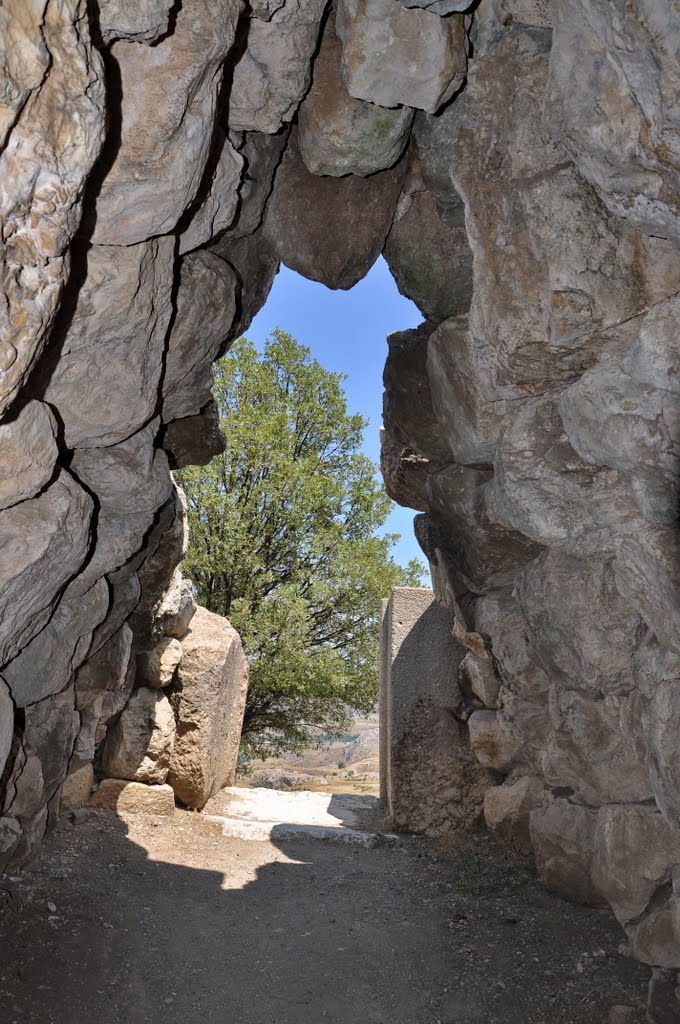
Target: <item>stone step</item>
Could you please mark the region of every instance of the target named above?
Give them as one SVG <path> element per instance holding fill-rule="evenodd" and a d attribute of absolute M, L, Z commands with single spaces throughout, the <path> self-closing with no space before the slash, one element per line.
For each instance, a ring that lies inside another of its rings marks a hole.
<path fill-rule="evenodd" d="M 216 815 L 205 815 L 206 820 L 218 822 L 222 825 L 223 834 L 230 838 L 259 842 L 266 841 L 273 842 L 299 839 L 342 843 L 370 848 L 396 842 L 398 837 L 392 834 L 366 832 L 340 826 L 328 826 L 300 823 L 289 823 L 277 821 L 262 821 L 223 817 Z"/>

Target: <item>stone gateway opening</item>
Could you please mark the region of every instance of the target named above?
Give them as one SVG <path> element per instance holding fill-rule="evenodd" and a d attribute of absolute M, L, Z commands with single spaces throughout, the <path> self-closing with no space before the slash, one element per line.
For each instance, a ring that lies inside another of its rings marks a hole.
<path fill-rule="evenodd" d="M 641 963 L 652 968 L 647 1021 L 680 1021 L 680 570 L 678 524 L 680 417 L 680 138 L 678 124 L 680 17 L 672 0 L 270 0 L 5 0 L 0 3 L 0 261 L 3 283 L 0 325 L 0 868 L 11 876 L 33 859 L 63 810 L 87 803 L 97 765 L 147 738 L 148 778 L 123 791 L 109 781 L 94 799 L 162 811 L 175 802 L 159 778 L 189 774 L 201 793 L 182 799 L 195 807 L 233 776 L 247 670 L 237 633 L 198 612 L 175 570 L 186 546 L 183 503 L 170 470 L 207 462 L 223 445 L 211 392 L 211 365 L 250 325 L 282 264 L 332 288 L 350 289 L 383 254 L 399 288 L 423 314 L 421 326 L 390 336 L 385 378 L 382 467 L 388 494 L 416 512 L 416 537 L 430 564 L 434 600 L 409 653 L 399 637 L 400 593 L 384 614 L 388 694 L 407 664 L 409 724 L 386 721 L 396 824 L 435 834 L 482 814 L 500 842 L 534 862 L 542 884 L 570 901 L 612 910 L 628 939 L 630 981 Z M 638 1020 L 603 984 L 564 1012 L 571 1024 L 614 1006 L 610 1020 Z M 501 1020 L 460 1002 L 454 1006 L 410 1005 L 411 1020 Z M 426 672 L 435 621 L 450 681 Z M 216 742 L 207 760 L 196 753 L 191 738 L 207 722 Z M 186 740 L 172 767 L 163 762 L 164 736 L 173 729 Z M 173 685 L 179 656 L 202 682 L 195 691 Z M 438 797 L 427 814 L 413 758 Z M 370 1019 L 403 1021 L 388 1000 Z M 92 860 L 109 825 L 87 834 Z M 156 1021 L 143 1001 L 124 1019 Z M 318 1021 L 289 1008 L 280 1020 Z"/>

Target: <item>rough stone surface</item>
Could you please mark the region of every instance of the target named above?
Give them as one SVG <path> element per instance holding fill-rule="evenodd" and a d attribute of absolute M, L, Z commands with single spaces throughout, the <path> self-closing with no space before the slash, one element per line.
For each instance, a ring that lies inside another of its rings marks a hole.
<path fill-rule="evenodd" d="M 209 798 L 225 786 L 233 784 L 247 689 L 248 667 L 239 636 L 227 620 L 199 607 L 192 618 L 189 629 L 182 642 L 183 656 L 178 669 L 178 685 L 172 696 L 177 723 L 177 732 L 168 779 L 178 799 L 187 806 L 201 809 Z"/>
<path fill-rule="evenodd" d="M 9 688 L 2 678 L 0 678 L 0 775 L 1 777 L 11 750 L 14 731 L 14 705 Z"/>
<path fill-rule="evenodd" d="M 93 507 L 91 499 L 66 470 L 61 470 L 56 480 L 42 494 L 0 512 L 0 664 L 4 664 L 24 646 L 47 624 L 63 587 L 78 571 L 84 562 L 90 543 L 90 521 Z"/>
<path fill-rule="evenodd" d="M 381 789 L 394 828 L 434 835 L 449 834 L 465 835 L 480 824 L 484 790 L 494 783 L 494 777 L 479 765 L 471 751 L 467 730 L 454 716 L 463 701 L 457 683 L 458 666 L 463 659 L 463 650 L 452 634 L 453 616 L 434 602 L 432 591 L 426 588 L 396 588 L 382 613 L 380 708 L 383 750 L 381 758 Z"/>
<path fill-rule="evenodd" d="M 189 220 L 180 236 L 180 253 L 186 253 L 205 244 L 225 231 L 233 223 L 239 207 L 240 199 L 240 188 L 244 167 L 244 158 L 232 145 L 226 133 L 222 130 L 217 132 L 213 148 L 215 155 L 211 160 L 215 164 L 207 194 L 203 196 L 201 192 L 183 220 Z"/>
<path fill-rule="evenodd" d="M 91 764 L 86 764 L 78 767 L 67 775 L 62 785 L 59 806 L 59 813 L 62 814 L 75 812 L 88 804 L 92 791 L 95 785 L 95 777 L 93 768 Z"/>
<path fill-rule="evenodd" d="M 69 245 L 79 227 L 85 181 L 100 152 L 105 136 L 105 91 L 103 61 L 90 42 L 86 0 L 67 0 L 57 5 L 41 0 L 27 5 L 21 0 L 12 0 L 0 10 L 0 218 L 3 244 L 0 261 L 3 301 L 0 305 L 0 410 L 4 410 L 14 398 L 41 353 L 57 312 L 60 293 L 70 271 Z"/>
<path fill-rule="evenodd" d="M 167 237 L 130 247 L 92 246 L 86 254 L 87 278 L 79 293 L 72 319 L 54 351 L 47 354 L 58 364 L 47 369 L 48 379 L 44 394 L 46 402 L 56 407 L 64 425 L 64 441 L 70 447 L 98 447 L 124 440 L 151 419 L 156 410 L 166 334 L 172 313 L 173 261 L 174 240 Z M 116 380 L 116 388 L 109 386 L 112 379 Z"/>
<path fill-rule="evenodd" d="M 625 4 L 619 0 L 606 13 L 582 0 L 568 0 L 555 5 L 554 25 L 555 39 L 551 55 L 551 106 L 549 114 L 557 122 L 558 132 L 584 177 L 592 183 L 612 211 L 649 233 L 679 240 L 677 198 L 680 191 L 680 144 L 676 123 L 679 74 L 676 56 L 680 33 L 680 20 L 676 8 L 642 2 L 633 18 Z M 581 71 L 574 82 L 573 65 L 568 65 L 577 53 Z"/>
<path fill-rule="evenodd" d="M 341 73 L 342 47 L 335 30 L 335 19 L 331 16 L 327 20 L 320 49 L 314 61 L 311 87 L 301 106 L 298 117 L 300 150 L 303 161 L 312 174 L 342 176 L 347 174 L 367 175 L 393 166 L 401 156 L 407 144 L 414 113 L 410 107 L 391 109 L 353 98 L 346 90 Z"/>
<path fill-rule="evenodd" d="M 463 82 L 466 67 L 464 19 L 455 17 L 444 20 L 432 13 L 422 10 L 407 10 L 391 0 L 338 0 L 337 31 L 343 45 L 342 71 L 349 93 L 354 97 L 387 107 L 406 105 L 434 113 L 451 97 Z"/>
<path fill-rule="evenodd" d="M 220 454 L 225 450 L 226 440 L 220 428 L 219 413 L 214 401 L 210 400 L 198 414 L 173 420 L 162 430 L 162 445 L 167 454 L 169 463 L 171 469 L 180 469 L 190 465 L 207 465 L 215 456 Z"/>
<path fill-rule="evenodd" d="M 470 0 L 400 0 L 404 7 L 409 8 L 419 8 L 436 13 L 442 16 L 457 12 L 466 11 L 471 5 Z"/>
<path fill-rule="evenodd" d="M 0 470 L 0 510 L 35 496 L 49 481 L 53 475 L 58 452 L 56 441 L 57 425 L 54 416 L 45 404 L 31 401 L 22 408 L 15 419 L 9 419 L 0 425 L 0 448 L 3 460 Z"/>
<path fill-rule="evenodd" d="M 405 169 L 403 160 L 394 168 L 366 178 L 353 175 L 340 179 L 315 176 L 308 171 L 300 156 L 294 131 L 289 146 L 276 176 L 273 192 L 269 200 L 264 226 L 267 239 L 282 262 L 307 277 L 335 288 L 349 289 L 366 274 L 381 251 L 391 223 Z M 320 222 L 316 213 L 320 209 L 326 210 L 326 218 Z"/>
<path fill-rule="evenodd" d="M 491 787 L 484 793 L 484 818 L 488 827 L 503 844 L 519 855 L 530 856 L 533 850 L 530 832 L 530 814 L 535 809 L 547 805 L 552 801 L 541 780 L 535 777 L 526 776 L 501 786 Z"/>
<path fill-rule="evenodd" d="M 100 244 L 127 245 L 173 230 L 200 190 L 211 147 L 214 118 L 225 59 L 234 41 L 240 0 L 195 0 L 178 11 L 173 32 L 151 47 L 127 39 L 116 42 L 110 51 L 118 69 L 120 92 L 135 99 L 123 103 L 119 115 L 120 148 L 102 186 L 97 201 L 93 240 Z"/>
<path fill-rule="evenodd" d="M 401 293 L 414 301 L 425 318 L 435 324 L 468 311 L 472 295 L 472 256 L 463 222 L 452 224 L 443 218 L 434 195 L 426 190 L 420 179 L 419 168 L 415 178 L 411 176 L 401 195 L 392 226 L 385 245 L 384 255 Z"/>
<path fill-rule="evenodd" d="M 98 27 L 104 42 L 109 43 L 118 39 L 125 39 L 149 44 L 154 42 L 169 30 L 169 20 L 175 0 L 142 0 L 132 5 L 122 0 L 98 0 Z"/>
<path fill-rule="evenodd" d="M 568 900 L 595 906 L 604 904 L 604 900 L 593 884 L 591 874 L 597 813 L 592 809 L 576 805 L 563 800 L 557 800 L 545 807 L 532 810 L 530 814 L 530 836 L 541 880 L 551 889 Z"/>
<path fill-rule="evenodd" d="M 502 773 L 507 773 L 513 765 L 521 745 L 508 729 L 503 719 L 494 710 L 478 710 L 473 712 L 468 721 L 471 747 L 476 757 L 483 766 Z"/>
<path fill-rule="evenodd" d="M 236 276 L 230 265 L 213 253 L 201 251 L 183 258 L 180 267 L 180 280 L 176 300 L 176 312 L 169 338 L 163 380 L 163 419 L 165 423 L 199 414 L 211 399 L 212 363 L 223 352 L 236 314 L 237 288 Z"/>
<path fill-rule="evenodd" d="M 477 698 L 487 709 L 497 710 L 500 687 L 500 682 L 486 653 L 481 655 L 469 650 L 460 666 L 459 675 L 459 681 L 462 690 Z"/>
<path fill-rule="evenodd" d="M 166 696 L 154 689 L 143 686 L 136 689 L 117 721 L 107 735 L 102 758 L 102 770 L 109 777 L 160 785 L 165 782 L 169 769 L 175 737 L 175 722 L 172 708 Z"/>
<path fill-rule="evenodd" d="M 256 19 L 250 23 L 245 51 L 234 68 L 229 103 L 230 126 L 240 130 L 276 133 L 285 122 L 291 121 L 310 84 L 310 65 L 317 44 L 322 16 L 329 0 L 285 0 L 272 13 L 268 20 Z"/>
<path fill-rule="evenodd" d="M 2 671 L 17 708 L 23 708 L 64 689 L 70 681 L 75 671 L 88 655 L 94 629 L 105 619 L 109 606 L 109 592 L 105 580 L 100 579 L 84 593 L 78 579 L 67 587 L 50 621 Z"/>
<path fill-rule="evenodd" d="M 112 810 L 121 816 L 147 815 L 156 817 L 174 814 L 175 806 L 173 790 L 169 785 L 147 785 L 138 782 L 104 778 L 90 800 L 91 806 Z"/>
<path fill-rule="evenodd" d="M 164 636 L 171 637 L 181 640 L 186 633 L 197 607 L 191 581 L 181 576 L 180 570 L 175 570 L 168 588 L 155 611 L 155 620 L 158 627 Z"/>
<path fill-rule="evenodd" d="M 158 689 L 168 686 L 172 681 L 182 656 L 182 647 L 178 639 L 170 637 L 164 637 L 158 644 L 149 651 L 141 654 L 137 657 L 137 682 L 144 686 Z"/>

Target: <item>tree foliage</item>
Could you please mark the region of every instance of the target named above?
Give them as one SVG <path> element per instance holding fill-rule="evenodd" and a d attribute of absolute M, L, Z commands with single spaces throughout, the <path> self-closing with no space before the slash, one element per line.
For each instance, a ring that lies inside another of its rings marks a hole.
<path fill-rule="evenodd" d="M 377 698 L 379 605 L 394 585 L 418 584 L 423 568 L 415 561 L 404 571 L 389 554 L 397 536 L 379 535 L 392 507 L 378 480 L 374 463 L 359 451 L 366 420 L 347 411 L 342 375 L 325 370 L 304 347 L 279 328 L 269 337 L 262 355 L 244 338 L 215 367 L 214 392 L 228 448 L 206 467 L 192 467 L 179 474 L 189 504 L 190 546 L 183 569 L 196 585 L 201 604 L 229 618 L 241 634 L 252 666 L 244 727 L 244 750 L 253 757 L 302 747 L 319 732 L 346 732 L 349 708 L 369 713 Z"/>

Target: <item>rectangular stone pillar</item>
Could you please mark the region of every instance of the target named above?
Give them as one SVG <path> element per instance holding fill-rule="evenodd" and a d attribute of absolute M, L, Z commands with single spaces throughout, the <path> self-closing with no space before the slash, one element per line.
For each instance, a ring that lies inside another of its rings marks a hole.
<path fill-rule="evenodd" d="M 467 728 L 454 715 L 462 703 L 458 682 L 459 666 L 466 652 L 453 636 L 454 613 L 435 602 L 432 590 L 425 588 L 395 588 L 382 613 L 381 634 L 380 724 L 380 782 L 381 798 L 388 810 L 394 828 L 436 835 L 468 827 L 480 818 L 484 789 L 491 783 L 488 774 L 478 764 L 470 750 Z"/>

